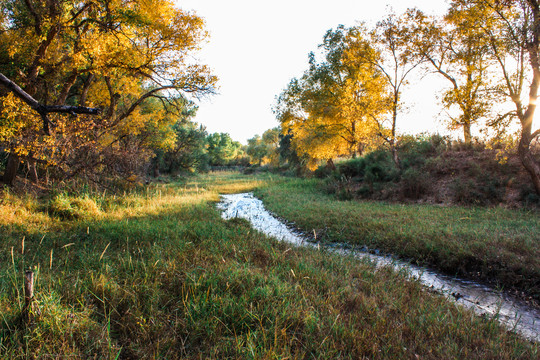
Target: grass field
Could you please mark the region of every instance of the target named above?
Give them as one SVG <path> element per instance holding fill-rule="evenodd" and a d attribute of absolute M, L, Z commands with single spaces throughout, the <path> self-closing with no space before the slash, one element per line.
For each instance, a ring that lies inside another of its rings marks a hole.
<path fill-rule="evenodd" d="M 540 301 L 540 215 L 537 211 L 515 210 L 497 207 L 489 208 L 446 207 L 430 205 L 390 204 L 372 201 L 339 201 L 322 190 L 321 182 L 315 179 L 309 180 L 295 179 L 271 185 L 256 192 L 271 211 L 290 221 L 310 235 L 316 234 L 319 240 L 334 242 L 344 242 L 381 250 L 409 259 L 416 263 L 435 267 L 449 274 L 472 277 L 497 284 L 502 287 L 519 291 Z"/>
<path fill-rule="evenodd" d="M 295 248 L 268 238 L 254 231 L 242 220 L 223 221 L 215 207 L 219 193 L 248 191 L 265 186 L 264 197 L 276 207 L 275 191 L 304 186 L 272 176 L 244 176 L 229 172 L 191 178 L 177 183 L 155 185 L 119 196 L 85 191 L 78 193 L 56 193 L 41 199 L 17 196 L 4 191 L 0 199 L 0 352 L 2 359 L 32 358 L 41 359 L 72 358 L 127 359 L 229 358 L 268 359 L 302 358 L 439 359 L 536 359 L 539 355 L 538 347 L 502 329 L 496 321 L 478 317 L 429 292 L 417 283 L 404 281 L 404 276 L 385 269 L 377 270 L 370 264 L 316 250 Z M 19 319 L 23 305 L 23 271 L 32 268 L 36 275 L 34 322 L 26 324 Z M 306 183 L 306 196 L 317 196 L 312 183 Z"/>

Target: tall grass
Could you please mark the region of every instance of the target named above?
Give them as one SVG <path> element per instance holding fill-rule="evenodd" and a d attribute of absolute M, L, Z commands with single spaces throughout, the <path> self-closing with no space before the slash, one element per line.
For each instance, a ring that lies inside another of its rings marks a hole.
<path fill-rule="evenodd" d="M 187 179 L 179 183 L 156 185 L 124 196 L 64 193 L 39 200 L 3 194 L 0 212 L 2 216 L 0 250 L 0 352 L 5 359 L 26 358 L 174 359 L 183 358 L 361 358 L 387 359 L 537 358 L 539 348 L 500 328 L 496 322 L 480 318 L 426 291 L 417 283 L 404 281 L 403 276 L 386 269 L 376 270 L 373 265 L 315 250 L 295 248 L 260 235 L 243 220 L 222 220 L 214 205 L 220 192 L 245 191 L 283 181 L 269 177 L 244 177 L 229 172 Z M 19 320 L 23 305 L 22 274 L 28 268 L 35 270 L 35 320 L 27 326 Z M 12 213 L 24 214 L 24 221 L 19 221 Z"/>

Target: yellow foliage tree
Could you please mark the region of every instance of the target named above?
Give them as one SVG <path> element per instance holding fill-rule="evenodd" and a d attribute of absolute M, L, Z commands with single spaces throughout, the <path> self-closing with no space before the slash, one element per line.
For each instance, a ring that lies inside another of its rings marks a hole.
<path fill-rule="evenodd" d="M 451 9 L 444 18 L 427 16 L 420 11 L 412 8 L 407 14 L 413 24 L 409 32 L 410 41 L 413 48 L 418 57 L 425 59 L 429 70 L 433 69 L 450 83 L 451 87 L 443 92 L 442 103 L 448 111 L 451 129 L 462 128 L 465 143 L 471 143 L 471 126 L 491 115 L 491 106 L 494 102 L 493 95 L 492 70 L 495 61 L 486 55 L 489 51 L 489 43 L 482 30 L 470 23 L 466 16 L 459 12 Z"/>
<path fill-rule="evenodd" d="M 31 96 L 44 105 L 76 105 L 102 108 L 102 115 L 92 118 L 81 116 L 88 142 L 99 148 L 114 152 L 125 137 L 141 135 L 146 127 L 167 127 L 172 120 L 164 114 L 182 108 L 182 103 L 175 100 L 212 93 L 216 80 L 207 67 L 193 62 L 190 54 L 197 49 L 206 36 L 201 18 L 191 13 L 180 10 L 169 0 L 128 1 L 124 0 L 78 1 L 51 0 L 46 2 L 31 0 L 4 0 L 0 5 L 3 17 L 0 22 L 0 71 L 15 81 Z M 69 142 L 71 126 L 61 126 L 56 122 L 77 123 L 71 115 L 65 120 L 52 120 L 26 113 L 21 105 L 9 121 L 14 124 L 14 116 L 20 118 L 15 123 L 27 125 L 11 129 L 9 138 L 4 137 L 3 147 L 10 153 L 10 164 L 17 165 L 20 157 L 35 160 L 39 154 L 46 158 L 53 152 L 52 147 Z M 157 99 L 160 106 L 152 113 L 140 110 L 141 106 L 151 98 Z M 3 180 L 9 183 L 13 181 L 13 170 L 9 164 Z M 2 99 L 3 114 L 13 100 Z M 49 131 L 51 139 L 39 142 Z M 43 121 L 41 132 L 37 125 Z M 170 141 L 165 135 L 164 142 Z"/>
<path fill-rule="evenodd" d="M 380 75 L 370 63 L 358 61 L 358 55 L 373 50 L 365 39 L 361 38 L 360 33 L 355 29 L 340 28 L 328 31 L 321 46 L 324 58 L 323 62 L 317 62 L 315 54 L 310 54 L 310 67 L 300 79 L 293 79 L 286 90 L 280 95 L 275 111 L 281 124 L 284 134 L 292 134 L 292 144 L 299 155 L 307 158 L 307 166 L 313 170 L 320 159 L 325 159 L 332 166 L 332 159 L 341 156 L 355 156 L 362 153 L 366 147 L 372 144 L 378 130 L 376 121 L 387 109 L 386 105 L 384 84 Z"/>

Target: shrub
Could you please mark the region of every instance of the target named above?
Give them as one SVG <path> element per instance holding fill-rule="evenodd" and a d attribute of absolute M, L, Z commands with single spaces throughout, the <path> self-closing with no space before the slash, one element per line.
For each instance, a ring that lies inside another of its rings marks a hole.
<path fill-rule="evenodd" d="M 357 191 L 357 196 L 361 198 L 369 198 L 373 193 L 373 188 L 367 185 L 362 185 Z"/>
<path fill-rule="evenodd" d="M 314 172 L 314 176 L 320 179 L 326 178 L 330 176 L 334 173 L 334 171 L 326 165 L 320 165 Z"/>
<path fill-rule="evenodd" d="M 520 199 L 523 203 L 525 206 L 529 206 L 531 207 L 535 206 L 540 207 L 540 197 L 532 187 L 533 186 L 528 186 L 524 188 L 523 188 L 520 193 Z"/>
<path fill-rule="evenodd" d="M 364 175 L 366 164 L 367 162 L 364 156 L 360 158 L 357 158 L 348 160 L 337 165 L 337 170 L 339 174 L 350 178 L 359 177 L 363 177 Z"/>
<path fill-rule="evenodd" d="M 374 156 L 373 159 L 375 161 L 369 161 L 369 159 L 366 159 L 366 164 L 364 180 L 369 183 L 384 182 L 388 182 L 396 180 L 399 178 L 399 170 L 395 166 L 392 160 L 389 151 L 378 156 Z"/>
<path fill-rule="evenodd" d="M 429 187 L 429 180 L 424 171 L 422 171 L 416 168 L 409 168 L 402 173 L 401 186 L 402 192 L 405 197 L 413 199 L 418 199 L 428 191 Z"/>
<path fill-rule="evenodd" d="M 447 138 L 438 135 L 434 135 L 426 138 L 422 137 L 406 137 L 402 139 L 399 148 L 401 161 L 403 169 L 407 169 L 411 167 L 419 167 L 424 165 L 427 159 L 443 151 L 447 148 Z"/>
<path fill-rule="evenodd" d="M 491 203 L 497 203 L 501 201 L 504 192 L 500 190 L 501 185 L 500 181 L 495 178 L 489 178 L 477 179 L 477 181 L 470 179 L 464 179 L 458 177 L 452 181 L 450 187 L 452 191 L 454 202 L 467 205 L 485 205 Z"/>
<path fill-rule="evenodd" d="M 392 181 L 398 178 L 399 173 L 393 163 L 391 155 L 387 149 L 380 149 L 368 154 L 363 157 L 349 160 L 339 164 L 337 170 L 340 175 L 350 178 L 357 178 L 357 179 L 372 183 L 377 182 L 385 182 Z"/>
<path fill-rule="evenodd" d="M 349 186 L 343 186 L 337 190 L 336 195 L 337 199 L 342 201 L 351 200 L 354 198 L 353 193 L 353 192 Z"/>

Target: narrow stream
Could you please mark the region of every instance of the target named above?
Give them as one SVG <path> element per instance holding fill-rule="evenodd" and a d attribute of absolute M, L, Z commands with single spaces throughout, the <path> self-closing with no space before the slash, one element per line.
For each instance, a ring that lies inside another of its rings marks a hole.
<path fill-rule="evenodd" d="M 344 255 L 351 255 L 355 257 L 372 261 L 378 266 L 390 266 L 399 271 L 407 271 L 411 277 L 416 278 L 424 285 L 446 296 L 461 305 L 471 309 L 477 313 L 495 317 L 509 329 L 518 333 L 531 340 L 540 342 L 540 311 L 509 295 L 471 281 L 462 280 L 457 278 L 439 274 L 429 269 L 420 267 L 386 256 L 380 256 L 354 249 L 347 248 L 346 244 L 338 245 L 333 244 L 325 247 L 329 250 Z M 262 201 L 254 197 L 252 193 L 221 195 L 221 201 L 218 205 L 224 219 L 228 219 L 236 217 L 247 219 L 255 229 L 279 240 L 291 243 L 298 246 L 304 246 L 318 248 L 319 244 L 314 243 L 286 225 L 276 218 L 265 209 Z"/>

